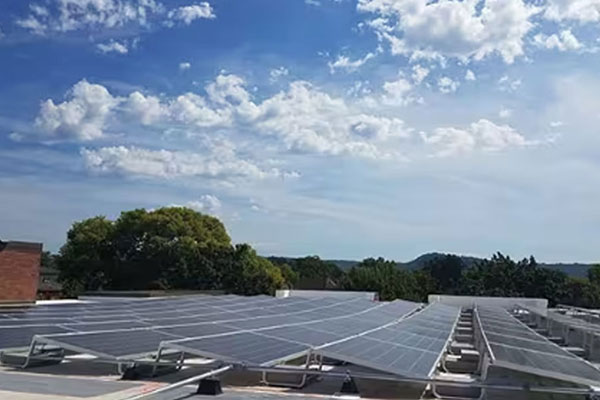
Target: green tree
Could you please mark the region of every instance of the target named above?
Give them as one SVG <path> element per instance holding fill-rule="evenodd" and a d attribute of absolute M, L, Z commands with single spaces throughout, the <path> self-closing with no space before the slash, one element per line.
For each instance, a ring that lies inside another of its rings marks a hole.
<path fill-rule="evenodd" d="M 333 289 L 342 287 L 344 279 L 344 272 L 334 263 L 322 260 L 317 256 L 308 256 L 301 258 L 296 258 L 291 266 L 298 277 L 298 288 L 303 289 Z"/>
<path fill-rule="evenodd" d="M 282 288 L 285 284 L 285 280 L 280 269 L 265 258 L 258 256 L 255 251 L 248 244 L 240 244 L 235 246 L 233 253 L 232 261 L 224 272 L 223 280 L 225 288 L 232 293 L 244 295 L 269 294 L 274 294 L 275 290 Z"/>
<path fill-rule="evenodd" d="M 426 272 L 432 277 L 435 283 L 435 291 L 445 294 L 454 294 L 459 287 L 462 277 L 463 271 L 466 267 L 461 257 L 454 255 L 444 255 L 435 258 L 427 262 L 423 269 Z"/>
<path fill-rule="evenodd" d="M 386 260 L 380 257 L 376 259 L 372 258 L 367 258 L 349 270 L 347 276 L 346 289 L 361 291 L 374 291 L 378 293 L 381 300 L 392 300 L 397 299 L 416 300 L 420 300 L 421 295 L 417 288 L 417 282 L 414 275 L 408 271 L 400 269 L 395 261 Z"/>
<path fill-rule="evenodd" d="M 68 234 L 66 243 L 61 249 L 58 259 L 62 282 L 72 295 L 84 290 L 110 289 L 129 290 L 164 289 L 219 289 L 244 294 L 271 293 L 287 284 L 286 279 L 295 279 L 291 268 L 279 268 L 260 256 L 248 245 L 239 245 L 234 248 L 223 224 L 216 218 L 182 207 L 171 207 L 150 211 L 139 209 L 124 212 L 113 222 L 103 217 L 94 217 L 74 224 Z"/>
<path fill-rule="evenodd" d="M 67 234 L 67 242 L 62 247 L 56 260 L 59 271 L 59 278 L 63 285 L 63 289 L 67 295 L 73 295 L 83 290 L 96 290 L 105 287 L 109 282 L 108 269 L 112 264 L 112 257 L 111 238 L 114 228 L 113 223 L 104 217 L 99 216 L 74 223 L 72 227 Z"/>
<path fill-rule="evenodd" d="M 591 283 L 598 285 L 600 285 L 600 264 L 597 264 L 588 269 L 587 273 L 588 279 Z"/>
<path fill-rule="evenodd" d="M 297 283 L 299 278 L 297 272 L 293 270 L 291 266 L 286 263 L 282 263 L 284 264 L 273 264 L 275 265 L 279 268 L 288 288 L 294 288 Z"/>

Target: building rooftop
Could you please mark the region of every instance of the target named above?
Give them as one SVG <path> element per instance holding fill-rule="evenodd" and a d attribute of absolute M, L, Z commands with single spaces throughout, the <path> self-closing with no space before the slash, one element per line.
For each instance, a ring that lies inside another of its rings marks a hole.
<path fill-rule="evenodd" d="M 87 398 L 121 400 L 147 399 L 168 400 L 188 398 L 200 387 L 223 387 L 222 399 L 331 398 L 355 387 L 362 398 L 418 398 L 447 397 L 478 398 L 483 392 L 516 399 L 536 391 L 539 396 L 549 393 L 587 394 L 600 384 L 600 373 L 595 364 L 600 358 L 600 350 L 589 346 L 589 339 L 559 338 L 546 321 L 557 313 L 536 307 L 542 303 L 537 299 L 489 298 L 448 298 L 445 305 L 443 296 L 434 296 L 435 302 L 427 304 L 402 301 L 374 302 L 363 297 L 298 297 L 274 298 L 266 296 L 226 296 L 183 296 L 175 298 L 88 299 L 78 302 L 44 302 L 33 308 L 22 308 L 0 313 L 0 345 L 2 366 L 0 370 L 0 398 L 40 400 Z M 574 313 L 563 309 L 561 323 L 570 323 Z M 578 327 L 593 335 L 600 334 L 594 327 L 584 328 Z"/>

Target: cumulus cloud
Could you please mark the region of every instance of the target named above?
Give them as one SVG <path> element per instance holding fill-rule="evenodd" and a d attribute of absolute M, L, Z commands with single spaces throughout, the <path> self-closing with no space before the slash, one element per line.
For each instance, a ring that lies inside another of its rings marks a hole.
<path fill-rule="evenodd" d="M 112 39 L 105 43 L 100 43 L 96 45 L 97 49 L 104 54 L 113 52 L 120 54 L 127 54 L 129 50 L 126 42 L 119 42 Z"/>
<path fill-rule="evenodd" d="M 213 8 L 208 2 L 186 5 L 170 9 L 157 0 L 48 0 L 42 2 L 30 4 L 28 13 L 16 19 L 15 24 L 33 34 L 43 36 L 55 33 L 64 33 L 80 31 L 89 32 L 100 32 L 105 35 L 113 30 L 125 28 L 132 29 L 146 28 L 159 25 L 173 27 L 177 23 L 189 25 L 194 21 L 200 19 L 214 19 L 215 15 Z M 124 54 L 129 46 L 122 42 L 110 42 L 97 45 L 98 50 L 105 52 L 115 52 Z"/>
<path fill-rule="evenodd" d="M 258 179 L 295 177 L 298 173 L 282 171 L 276 168 L 266 169 L 249 160 L 239 158 L 232 147 L 210 149 L 201 153 L 194 153 L 165 150 L 153 150 L 136 147 L 114 146 L 95 149 L 82 149 L 81 154 L 87 169 L 96 173 L 115 173 L 152 178 L 173 178 L 198 177 L 225 180 L 240 178 L 247 179 Z"/>
<path fill-rule="evenodd" d="M 103 136 L 103 129 L 110 114 L 122 100 L 111 95 L 105 87 L 82 80 L 73 86 L 68 95 L 68 99 L 61 103 L 55 104 L 51 98 L 42 103 L 39 114 L 35 121 L 35 125 L 43 135 L 49 138 L 62 138 L 84 140 L 93 140 Z"/>
<path fill-rule="evenodd" d="M 434 153 L 435 156 L 444 157 L 469 153 L 476 150 L 486 151 L 490 152 L 495 151 L 499 151 L 509 147 L 521 147 L 536 144 L 536 142 L 526 140 L 523 136 L 511 127 L 507 125 L 498 125 L 486 119 L 482 119 L 477 122 L 472 123 L 469 127 L 465 128 L 445 127 L 435 129 L 431 135 L 421 134 L 425 143 L 432 146 L 437 149 Z"/>
<path fill-rule="evenodd" d="M 473 71 L 469 69 L 469 70 L 466 71 L 465 76 L 465 80 L 468 81 L 474 81 L 476 80 L 476 76 Z"/>
<path fill-rule="evenodd" d="M 167 107 L 163 105 L 158 97 L 152 96 L 147 96 L 137 91 L 131 93 L 124 102 L 124 110 L 140 121 L 144 125 L 149 125 L 161 120 L 163 117 L 167 116 L 169 112 Z"/>
<path fill-rule="evenodd" d="M 254 123 L 255 128 L 264 135 L 273 135 L 279 138 L 288 150 L 335 155 L 343 154 L 369 158 L 391 158 L 399 156 L 380 142 L 391 139 L 406 137 L 409 133 L 402 120 L 363 113 L 349 105 L 341 98 L 333 97 L 304 82 L 292 82 L 287 92 L 282 92 L 266 100 L 259 105 Z"/>
<path fill-rule="evenodd" d="M 430 71 L 429 69 L 418 64 L 412 67 L 412 72 L 413 70 L 412 76 L 413 82 L 417 85 L 418 85 L 428 76 Z"/>
<path fill-rule="evenodd" d="M 201 196 L 198 200 L 189 201 L 182 205 L 174 204 L 173 207 L 184 207 L 192 209 L 199 212 L 215 215 L 218 215 L 221 209 L 222 204 L 219 198 L 210 194 L 206 194 Z"/>
<path fill-rule="evenodd" d="M 212 19 L 217 18 L 212 7 L 208 2 L 200 2 L 202 3 L 191 5 L 183 6 L 172 10 L 168 12 L 168 17 L 170 21 L 178 21 L 182 22 L 187 25 L 189 25 L 194 21 L 198 19 Z"/>
<path fill-rule="evenodd" d="M 560 51 L 564 51 L 577 50 L 583 47 L 582 45 L 569 29 L 561 31 L 559 34 L 553 34 L 549 36 L 541 33 L 534 36 L 533 42 L 537 47 L 549 49 L 556 49 Z"/>
<path fill-rule="evenodd" d="M 456 91 L 460 85 L 460 83 L 448 77 L 445 76 L 438 79 L 438 87 L 439 91 L 445 94 L 456 92 Z"/>
<path fill-rule="evenodd" d="M 279 80 L 280 78 L 288 75 L 289 73 L 288 69 L 282 66 L 281 67 L 273 69 L 271 69 L 269 73 L 271 82 L 275 82 Z"/>
<path fill-rule="evenodd" d="M 334 74 L 338 70 L 343 70 L 347 72 L 351 72 L 355 71 L 365 64 L 366 62 L 375 57 L 375 53 L 369 52 L 363 57 L 355 60 L 351 60 L 348 56 L 339 55 L 336 60 L 332 62 L 328 62 L 328 66 L 330 70 L 330 73 Z"/>
<path fill-rule="evenodd" d="M 438 59 L 446 57 L 457 58 L 464 61 L 473 59 L 479 60 L 494 54 L 500 55 L 506 63 L 512 63 L 515 58 L 524 55 L 524 38 L 535 25 L 531 20 L 541 10 L 520 0 L 468 0 L 464 1 L 444 0 L 429 2 L 421 0 L 358 0 L 358 11 L 375 15 L 368 25 L 377 33 L 379 37 L 389 43 L 393 54 L 408 56 L 412 58 L 427 58 Z"/>
<path fill-rule="evenodd" d="M 507 76 L 508 75 L 503 75 L 498 81 L 498 86 L 501 91 L 510 92 L 514 92 L 520 87 L 522 83 L 522 79 L 512 79 Z"/>
<path fill-rule="evenodd" d="M 187 62 L 181 62 L 179 65 L 179 70 L 183 71 L 191 68 L 191 63 Z"/>
<path fill-rule="evenodd" d="M 413 87 L 409 81 L 403 77 L 400 77 L 393 81 L 385 81 L 382 87 L 384 92 L 382 99 L 382 103 L 390 105 L 399 105 L 404 106 L 409 104 L 422 102 L 422 99 L 413 95 L 412 91 Z"/>
<path fill-rule="evenodd" d="M 274 139 L 277 148 L 286 151 L 334 155 L 348 155 L 358 157 L 377 159 L 402 158 L 398 141 L 408 137 L 411 132 L 401 119 L 380 114 L 366 109 L 358 103 L 349 103 L 345 98 L 333 96 L 304 81 L 292 81 L 286 89 L 260 101 L 255 101 L 243 78 L 236 75 L 222 73 L 206 85 L 204 94 L 186 93 L 173 97 L 159 97 L 135 91 L 125 96 L 113 96 L 103 85 L 91 84 L 84 80 L 75 85 L 64 102 L 56 104 L 50 99 L 43 104 L 36 122 L 39 130 L 49 137 L 68 139 L 90 140 L 102 137 L 104 130 L 110 129 L 113 123 L 120 128 L 137 124 L 146 125 L 158 124 L 186 129 L 193 128 L 197 132 L 218 129 L 224 133 L 248 132 L 252 134 Z M 383 87 L 384 91 L 381 101 L 387 104 L 396 105 L 419 101 L 410 94 L 411 83 L 401 78 L 395 81 L 386 82 Z"/>
<path fill-rule="evenodd" d="M 102 30 L 122 27 L 129 24 L 135 24 L 139 26 L 148 26 L 149 18 L 163 12 L 163 6 L 154 0 L 54 0 L 43 5 L 36 3 L 31 4 L 29 13 L 26 17 L 15 20 L 17 25 L 35 34 L 42 35 L 53 32 L 67 32 L 85 29 L 90 30 Z"/>
<path fill-rule="evenodd" d="M 600 22 L 600 0 L 548 0 L 548 2 L 544 12 L 544 17 L 550 20 L 557 21 L 573 20 L 582 23 Z"/>
<path fill-rule="evenodd" d="M 512 116 L 513 110 L 508 108 L 502 107 L 499 112 L 499 117 L 505 119 L 509 118 Z"/>

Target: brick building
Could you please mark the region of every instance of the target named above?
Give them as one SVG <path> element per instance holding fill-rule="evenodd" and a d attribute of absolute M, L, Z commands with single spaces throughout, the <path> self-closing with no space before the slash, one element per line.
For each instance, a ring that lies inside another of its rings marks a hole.
<path fill-rule="evenodd" d="M 42 243 L 37 243 L 10 241 L 6 242 L 0 241 L 0 302 L 31 302 L 35 301 L 38 288 L 42 247 Z"/>

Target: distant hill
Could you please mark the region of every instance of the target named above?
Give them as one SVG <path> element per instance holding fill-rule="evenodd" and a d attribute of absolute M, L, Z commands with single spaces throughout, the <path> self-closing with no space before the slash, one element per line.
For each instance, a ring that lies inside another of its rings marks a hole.
<path fill-rule="evenodd" d="M 588 269 L 594 264 L 570 263 L 540 263 L 539 265 L 542 267 L 561 271 L 573 277 L 586 277 Z M 443 253 L 432 252 L 421 255 L 413 260 L 406 262 L 398 262 L 397 265 L 402 268 L 413 270 L 419 269 L 424 267 L 428 261 L 444 255 Z M 354 260 L 325 260 L 336 264 L 342 270 L 347 271 L 359 262 Z M 481 260 L 481 258 L 466 256 L 460 256 L 468 267 L 476 262 Z"/>

